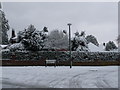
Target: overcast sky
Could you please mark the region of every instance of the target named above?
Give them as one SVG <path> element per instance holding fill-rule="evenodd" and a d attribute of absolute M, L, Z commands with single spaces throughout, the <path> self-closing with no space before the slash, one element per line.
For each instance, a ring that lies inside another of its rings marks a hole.
<path fill-rule="evenodd" d="M 114 40 L 117 38 L 118 32 L 118 3 L 113 2 L 109 3 L 111 2 L 75 2 L 76 3 L 70 2 L 37 2 L 33 3 L 29 2 L 24 3 L 16 2 L 5 2 L 3 3 L 2 4 L 2 8 L 6 15 L 6 17 L 9 21 L 10 26 L 16 30 L 16 33 L 21 30 L 24 30 L 25 27 L 26 29 L 28 25 L 33 24 L 38 30 L 42 30 L 43 27 L 46 26 L 48 27 L 49 31 L 56 29 L 63 30 L 67 30 L 68 32 L 68 28 L 67 23 L 72 23 L 71 29 L 72 31 L 72 37 L 76 31 L 80 31 L 78 32 L 85 31 L 87 36 L 88 35 L 91 34 L 98 38 L 99 43 L 106 42 L 111 41 L 109 40 Z"/>

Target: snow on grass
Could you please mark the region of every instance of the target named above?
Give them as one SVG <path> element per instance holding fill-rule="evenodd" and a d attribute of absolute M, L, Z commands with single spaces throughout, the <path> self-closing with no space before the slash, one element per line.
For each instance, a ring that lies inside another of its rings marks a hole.
<path fill-rule="evenodd" d="M 71 70 L 70 68 L 66 66 L 56 67 L 57 68 L 53 67 L 32 66 L 34 67 L 31 66 L 27 67 L 3 67 L 3 87 L 10 87 L 14 88 L 18 87 L 20 88 L 24 87 L 29 88 L 50 88 L 48 87 L 57 88 L 117 88 L 118 86 L 118 67 L 116 66 L 102 66 L 98 67 L 96 66 L 92 67 L 88 66 L 74 66 Z"/>

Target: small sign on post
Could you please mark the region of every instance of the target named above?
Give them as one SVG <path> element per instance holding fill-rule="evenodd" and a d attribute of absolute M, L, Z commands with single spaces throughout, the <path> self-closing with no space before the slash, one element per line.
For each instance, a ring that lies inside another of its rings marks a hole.
<path fill-rule="evenodd" d="M 56 60 L 46 60 L 45 62 L 46 66 L 46 68 L 48 64 L 52 65 L 53 63 L 56 68 Z"/>

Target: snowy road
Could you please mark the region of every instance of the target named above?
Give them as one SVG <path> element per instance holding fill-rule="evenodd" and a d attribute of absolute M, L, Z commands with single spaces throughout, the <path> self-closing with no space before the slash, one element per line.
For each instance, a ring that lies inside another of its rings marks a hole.
<path fill-rule="evenodd" d="M 90 67 L 79 67 L 81 66 L 77 67 L 77 66 L 71 69 L 68 67 L 55 67 L 57 68 L 51 67 L 46 67 L 48 68 L 42 67 L 4 67 L 2 68 L 3 72 L 2 83 L 3 81 L 3 88 L 39 88 L 50 88 L 48 87 L 55 88 L 117 88 L 118 86 L 118 67 L 116 66 L 112 66 Z"/>

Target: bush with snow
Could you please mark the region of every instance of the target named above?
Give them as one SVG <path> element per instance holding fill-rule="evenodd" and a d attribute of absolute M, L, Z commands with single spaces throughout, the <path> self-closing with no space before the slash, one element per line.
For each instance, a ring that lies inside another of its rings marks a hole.
<path fill-rule="evenodd" d="M 72 41 L 72 51 L 91 51 L 88 45 L 90 44 L 88 43 L 91 43 L 95 45 L 97 48 L 99 45 L 99 44 L 96 38 L 92 35 L 85 36 L 85 32 L 83 30 L 80 35 L 78 31 L 77 33 L 76 31 L 75 36 Z"/>
<path fill-rule="evenodd" d="M 16 43 L 11 45 L 7 48 L 11 51 L 15 51 L 20 50 L 25 50 L 24 45 L 21 43 Z"/>
<path fill-rule="evenodd" d="M 87 41 L 85 37 L 85 32 L 83 30 L 80 35 L 78 31 L 77 33 L 76 31 L 75 36 L 72 41 L 72 50 L 75 51 L 89 51 L 88 44 L 87 46 Z"/>
<path fill-rule="evenodd" d="M 31 24 L 28 28 L 23 31 L 20 31 L 18 34 L 18 42 L 21 42 L 24 46 L 26 50 L 37 51 L 42 50 L 45 45 L 44 46 L 45 39 L 46 41 L 47 36 L 46 32 L 48 32 L 47 27 L 44 27 L 42 31 L 35 30 L 37 29 L 32 25 Z"/>
<path fill-rule="evenodd" d="M 87 35 L 89 36 L 86 36 L 87 43 L 89 44 L 90 42 L 97 46 L 99 46 L 99 44 L 96 38 L 94 37 L 96 36 L 91 35 Z"/>
<path fill-rule="evenodd" d="M 117 49 L 117 47 L 114 43 L 113 41 L 110 41 L 106 44 L 105 49 L 107 51 L 109 51 Z"/>
<path fill-rule="evenodd" d="M 12 58 L 11 59 L 12 53 L 11 54 L 10 50 L 6 49 L 1 51 L 0 52 L 1 54 L 2 52 L 2 59 L 4 60 L 8 59 L 6 60 L 11 60 Z"/>

